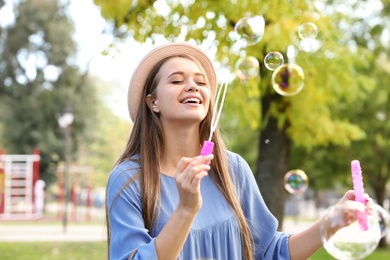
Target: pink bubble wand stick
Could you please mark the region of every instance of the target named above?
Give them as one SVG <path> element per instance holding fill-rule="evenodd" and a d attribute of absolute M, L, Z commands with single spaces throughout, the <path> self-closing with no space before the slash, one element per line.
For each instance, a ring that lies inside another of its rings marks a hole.
<path fill-rule="evenodd" d="M 216 97 L 215 102 L 211 124 L 209 139 L 204 141 L 202 148 L 201 153 L 202 156 L 212 154 L 213 150 L 214 144 L 215 143 L 211 142 L 212 136 L 214 132 L 215 131 L 220 117 L 224 102 L 227 90 L 228 82 L 223 83 L 219 86 Z M 222 97 L 221 95 L 222 92 Z"/>
<path fill-rule="evenodd" d="M 351 163 L 351 169 L 353 185 L 355 197 L 355 201 L 359 202 L 365 205 L 364 191 L 362 173 L 359 161 L 354 159 Z M 367 213 L 358 211 L 358 222 L 362 231 L 367 230 L 368 226 Z"/>

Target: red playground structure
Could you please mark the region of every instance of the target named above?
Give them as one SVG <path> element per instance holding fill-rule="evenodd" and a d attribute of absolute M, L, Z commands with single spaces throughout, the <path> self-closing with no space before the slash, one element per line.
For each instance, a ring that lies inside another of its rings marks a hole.
<path fill-rule="evenodd" d="M 24 220 L 40 218 L 41 214 L 37 209 L 36 193 L 34 188 L 39 178 L 40 154 L 38 149 L 34 149 L 33 154 L 6 154 L 4 149 L 0 149 L 0 220 Z"/>

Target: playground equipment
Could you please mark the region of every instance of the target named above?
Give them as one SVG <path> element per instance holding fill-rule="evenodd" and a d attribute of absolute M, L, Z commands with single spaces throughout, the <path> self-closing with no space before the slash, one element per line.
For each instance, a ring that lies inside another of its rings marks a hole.
<path fill-rule="evenodd" d="M 38 149 L 34 149 L 33 154 L 6 154 L 4 149 L 0 149 L 0 220 L 19 220 L 36 219 L 40 217 L 40 215 L 35 204 L 34 186 L 39 179 L 39 172 L 40 154 Z"/>
<path fill-rule="evenodd" d="M 69 173 L 71 181 L 69 189 L 69 193 L 70 193 L 68 198 L 71 206 L 70 211 L 70 220 L 74 221 L 78 221 L 78 215 L 78 211 L 80 191 L 82 186 L 86 192 L 85 204 L 84 205 L 85 213 L 85 217 L 86 221 L 90 221 L 92 217 L 91 215 L 92 201 L 91 192 L 92 194 L 92 187 L 89 179 L 89 175 L 93 172 L 93 168 L 90 166 L 84 166 L 73 164 L 69 168 Z M 57 168 L 57 197 L 58 201 L 57 216 L 58 219 L 63 219 L 64 214 L 68 214 L 68 209 L 66 200 L 66 193 L 64 189 L 65 185 L 64 186 L 65 165 L 61 164 Z"/>

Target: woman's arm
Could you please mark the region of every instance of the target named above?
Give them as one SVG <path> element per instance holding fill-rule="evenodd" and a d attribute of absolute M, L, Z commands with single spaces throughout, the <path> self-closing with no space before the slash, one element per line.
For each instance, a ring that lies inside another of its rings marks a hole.
<path fill-rule="evenodd" d="M 177 259 L 183 247 L 197 213 L 200 209 L 202 205 L 202 199 L 200 191 L 200 182 L 203 177 L 206 176 L 210 166 L 205 164 L 208 160 L 208 163 L 213 157 L 213 155 L 209 155 L 205 156 L 200 156 L 193 158 L 182 158 L 178 165 L 174 176 L 179 195 L 179 204 L 160 233 L 155 240 L 155 244 L 158 257 L 159 260 L 164 260 Z"/>
<path fill-rule="evenodd" d="M 321 219 L 315 223 L 308 228 L 304 230 L 289 237 L 289 245 L 290 255 L 292 260 L 304 259 L 308 259 L 312 255 L 319 249 L 322 247 L 321 231 L 320 230 L 321 222 L 324 219 Z M 351 218 L 351 215 L 349 211 L 340 211 L 340 214 L 344 214 L 345 220 L 344 225 L 348 225 L 356 220 L 356 214 L 353 214 L 354 218 Z M 348 190 L 344 195 L 340 202 L 341 203 L 348 200 L 355 200 L 354 190 Z M 334 233 L 345 226 L 339 226 L 337 227 L 333 227 L 334 230 L 328 232 L 335 234 Z M 366 204 L 369 206 L 371 200 L 367 193 L 365 196 Z"/>
<path fill-rule="evenodd" d="M 321 219 L 308 228 L 298 233 L 294 234 L 289 237 L 289 246 L 290 256 L 291 260 L 300 260 L 307 259 L 315 253 L 315 252 L 322 247 L 322 242 L 320 232 Z"/>
<path fill-rule="evenodd" d="M 212 159 L 213 155 L 191 158 L 183 158 L 180 162 L 175 173 L 174 177 L 179 195 L 179 201 L 176 208 L 159 234 L 153 238 L 145 227 L 142 215 L 142 207 L 140 199 L 140 191 L 139 182 L 122 189 L 123 185 L 132 177 L 132 172 L 139 170 L 130 170 L 128 165 L 117 168 L 109 178 L 107 193 L 107 203 L 109 210 L 110 227 L 111 231 L 110 254 L 110 258 L 115 259 L 127 259 L 130 254 L 134 253 L 131 259 L 177 259 L 182 249 L 197 213 L 201 207 L 202 201 L 200 190 L 200 181 L 211 167 L 205 163 Z"/>

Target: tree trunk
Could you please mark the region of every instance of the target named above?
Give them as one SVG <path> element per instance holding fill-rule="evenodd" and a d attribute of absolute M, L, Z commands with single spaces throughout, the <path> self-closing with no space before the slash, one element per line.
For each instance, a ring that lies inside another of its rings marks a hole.
<path fill-rule="evenodd" d="M 260 190 L 265 202 L 269 209 L 279 222 L 278 230 L 281 230 L 283 225 L 284 209 L 284 205 L 286 197 L 286 192 L 284 188 L 284 177 L 288 169 L 289 154 L 291 142 L 286 132 L 287 124 L 279 130 L 276 118 L 270 117 L 265 128 L 261 129 L 259 140 L 260 140 L 259 145 L 258 158 L 256 164 L 256 171 L 255 176 Z M 275 96 L 268 96 L 263 97 L 262 104 L 263 119 L 268 111 L 270 103 Z"/>

